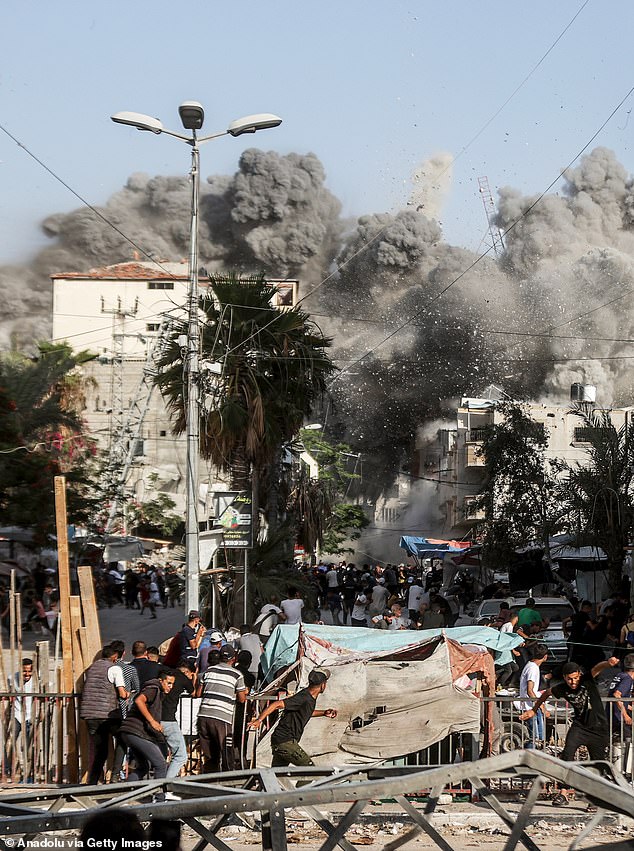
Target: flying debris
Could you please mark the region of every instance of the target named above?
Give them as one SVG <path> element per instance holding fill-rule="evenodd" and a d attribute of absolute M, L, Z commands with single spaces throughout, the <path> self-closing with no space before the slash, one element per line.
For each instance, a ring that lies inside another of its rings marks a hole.
<path fill-rule="evenodd" d="M 372 212 L 352 224 L 341 220 L 341 202 L 326 188 L 324 168 L 315 154 L 280 154 L 251 149 L 244 152 L 234 176 L 210 176 L 201 189 L 200 262 L 209 272 L 229 270 L 300 278 L 304 305 L 334 339 L 333 355 L 346 370 L 344 378 L 333 383 L 328 427 L 372 458 L 379 478 L 396 470 L 422 422 L 446 414 L 461 393 L 478 395 L 484 385 L 503 381 L 508 394 L 521 398 L 564 397 L 571 382 L 598 385 L 604 405 L 632 402 L 631 344 L 614 340 L 631 338 L 634 281 L 634 191 L 632 178 L 610 150 L 598 147 L 563 175 L 564 189 L 537 200 L 508 187 L 500 189 L 494 221 L 505 237 L 502 257 L 483 257 L 444 241 L 438 217 L 451 183 L 452 157 L 442 154 L 422 165 L 415 175 L 412 195 L 404 210 L 393 214 Z M 133 259 L 135 250 L 125 236 L 156 260 L 181 260 L 188 254 L 190 189 L 187 177 L 135 175 L 99 210 L 115 229 L 86 208 L 47 217 L 42 226 L 51 243 L 28 266 L 0 266 L 0 289 L 4 306 L 0 329 L 0 346 L 25 348 L 50 333 L 50 273 L 80 271 Z M 504 336 L 510 331 L 535 332 L 543 336 Z"/>

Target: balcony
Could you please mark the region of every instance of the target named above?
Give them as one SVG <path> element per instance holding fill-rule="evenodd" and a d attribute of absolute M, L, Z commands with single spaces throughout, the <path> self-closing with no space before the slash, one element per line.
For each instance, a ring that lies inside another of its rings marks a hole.
<path fill-rule="evenodd" d="M 477 522 L 485 520 L 485 514 L 484 509 L 476 507 L 475 503 L 476 497 L 470 496 L 463 498 L 463 512 L 464 520 L 470 522 Z"/>
<path fill-rule="evenodd" d="M 479 428 L 474 428 L 467 431 L 466 439 L 466 443 L 480 443 L 484 441 L 487 431 L 486 427 L 481 427 Z"/>
<path fill-rule="evenodd" d="M 482 442 L 474 443 L 466 443 L 466 457 L 465 464 L 467 468 L 480 467 L 485 467 L 485 457 L 481 451 L 482 447 Z"/>

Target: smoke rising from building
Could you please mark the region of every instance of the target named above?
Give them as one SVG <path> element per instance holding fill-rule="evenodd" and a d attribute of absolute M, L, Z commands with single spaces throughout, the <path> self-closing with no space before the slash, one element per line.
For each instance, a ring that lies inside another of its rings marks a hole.
<path fill-rule="evenodd" d="M 565 174 L 561 193 L 546 196 L 528 213 L 534 199 L 507 187 L 499 192 L 498 224 L 505 233 L 505 255 L 498 261 L 491 254 L 472 267 L 477 255 L 444 241 L 437 216 L 451 173 L 449 155 L 440 155 L 418 169 L 411 203 L 398 213 L 369 213 L 352 223 L 341 220 L 339 200 L 326 188 L 324 170 L 316 155 L 280 154 L 251 149 L 243 153 L 235 176 L 211 176 L 201 189 L 200 262 L 210 269 L 299 277 L 304 295 L 317 287 L 306 303 L 325 331 L 334 337 L 334 355 L 345 372 L 333 383 L 333 400 L 328 406 L 329 426 L 374 460 L 379 477 L 398 466 L 408 452 L 420 421 L 446 414 L 459 395 L 477 395 L 491 381 L 518 398 L 566 398 L 572 380 L 597 385 L 600 404 L 630 404 L 633 392 L 630 370 L 631 343 L 612 340 L 629 339 L 634 288 L 634 189 L 632 179 L 610 150 L 598 147 Z M 48 217 L 42 225 L 52 241 L 29 266 L 0 266 L 0 290 L 6 306 L 0 328 L 0 347 L 23 347 L 48 334 L 50 318 L 50 273 L 82 271 L 135 258 L 135 247 L 87 208 Z M 154 260 L 182 260 L 188 254 L 190 188 L 188 178 L 134 174 L 100 211 Z M 378 343 L 412 316 L 411 321 L 373 352 Z M 616 358 L 612 360 L 574 360 L 588 357 Z M 498 332 L 518 331 L 518 337 Z"/>

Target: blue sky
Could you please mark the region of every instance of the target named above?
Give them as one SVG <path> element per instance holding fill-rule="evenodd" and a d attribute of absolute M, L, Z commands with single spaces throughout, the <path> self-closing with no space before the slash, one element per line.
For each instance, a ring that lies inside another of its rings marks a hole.
<path fill-rule="evenodd" d="M 274 111 L 285 119 L 282 127 L 244 139 L 223 138 L 203 148 L 201 174 L 234 173 L 241 150 L 254 145 L 282 153 L 314 151 L 325 165 L 328 187 L 340 198 L 346 215 L 397 210 L 406 204 L 417 164 L 440 151 L 458 155 L 527 75 L 582 6 L 584 0 L 535 0 L 524 4 L 486 0 L 431 2 L 424 0 L 347 0 L 239 2 L 140 0 L 103 3 L 60 0 L 54 3 L 8 0 L 3 7 L 3 46 L 0 67 L 0 123 L 92 204 L 100 204 L 121 187 L 131 173 L 180 174 L 188 171 L 189 154 L 179 142 L 114 125 L 108 116 L 123 109 L 159 116 L 167 127 L 180 128 L 176 106 L 189 98 L 206 106 L 206 132 L 224 128 L 231 119 L 254 112 Z M 527 193 L 541 192 L 592 136 L 634 82 L 630 67 L 634 4 L 625 0 L 589 0 L 569 30 L 505 109 L 455 163 L 452 186 L 440 217 L 447 240 L 476 250 L 487 227 L 476 178 L 487 174 L 491 187 L 512 185 Z M 52 213 L 74 209 L 80 202 L 0 131 L 0 263 L 27 260 L 44 242 L 38 223 Z M 594 143 L 612 148 L 628 170 L 632 170 L 633 99 L 628 101 Z"/>

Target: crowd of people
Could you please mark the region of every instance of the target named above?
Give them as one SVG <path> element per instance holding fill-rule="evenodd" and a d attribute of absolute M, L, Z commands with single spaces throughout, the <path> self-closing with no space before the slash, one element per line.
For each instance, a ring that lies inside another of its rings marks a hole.
<path fill-rule="evenodd" d="M 130 660 L 126 661 L 126 649 L 123 641 L 114 641 L 102 649 L 100 656 L 86 671 L 79 716 L 86 723 L 91 747 L 91 757 L 87 783 L 118 782 L 123 779 L 136 780 L 152 775 L 157 779 L 177 777 L 188 761 L 188 747 L 179 716 L 179 704 L 183 696 L 202 698 L 197 709 L 193 743 L 200 753 L 199 770 L 205 773 L 230 770 L 240 764 L 244 752 L 246 728 L 254 729 L 275 710 L 282 708 L 289 738 L 284 738 L 285 725 L 279 726 L 273 748 L 274 764 L 312 764 L 299 745 L 299 738 L 310 716 L 324 714 L 314 706 L 317 695 L 325 690 L 327 676 L 321 672 L 312 672 L 307 688 L 279 707 L 275 703 L 258 718 L 252 718 L 253 706 L 245 701 L 261 676 L 260 659 L 267 636 L 284 615 L 274 597 L 253 626 L 245 624 L 235 636 L 204 628 L 199 611 L 191 610 L 182 629 L 159 649 L 138 641 L 132 643 Z M 109 751 L 114 753 L 111 765 L 107 765 Z M 157 801 L 164 798 L 163 793 L 157 793 Z"/>
<path fill-rule="evenodd" d="M 402 629 L 429 629 L 454 626 L 460 607 L 457 598 L 440 596 L 437 574 L 431 571 L 423 581 L 416 570 L 408 569 L 404 564 L 364 565 L 343 562 L 338 565 L 330 563 L 302 569 L 303 579 L 310 592 L 310 597 L 316 600 L 315 610 L 296 588 L 289 589 L 289 599 L 281 601 L 281 610 L 286 623 L 297 623 L 301 620 L 312 622 L 320 620 L 323 613 L 328 612 L 333 624 L 389 630 Z"/>
<path fill-rule="evenodd" d="M 336 626 L 364 627 L 381 630 L 436 629 L 454 626 L 461 608 L 455 596 L 439 594 L 438 574 L 431 571 L 424 577 L 403 565 L 323 564 L 298 572 L 297 585 L 262 605 L 252 624 L 245 624 L 233 635 L 204 627 L 199 611 L 191 610 L 183 627 L 158 649 L 135 640 L 128 661 L 124 641 L 109 643 L 87 671 L 79 710 L 92 743 L 88 783 L 147 777 L 173 778 L 183 771 L 190 756 L 180 720 L 181 696 L 201 698 L 192 734 L 200 756 L 199 771 L 231 770 L 244 760 L 247 734 L 275 715 L 283 716 L 271 741 L 274 765 L 312 764 L 300 744 L 301 733 L 313 714 L 336 713 L 335 709 L 316 711 L 315 699 L 327 686 L 327 674 L 318 670 L 303 691 L 272 702 L 254 718 L 255 704 L 247 699 L 263 680 L 259 657 L 276 625 L 330 621 Z M 574 719 L 564 746 L 564 758 L 570 758 L 582 743 L 592 758 L 605 758 L 609 749 L 626 774 L 631 768 L 631 738 L 634 696 L 634 619 L 625 594 L 619 594 L 597 606 L 582 600 L 562 625 L 569 643 L 568 661 L 557 666 L 541 635 L 549 624 L 532 597 L 516 609 L 500 598 L 499 611 L 486 625 L 523 639 L 513 651 L 515 661 L 496 668 L 498 694 L 510 693 L 519 718 L 527 727 L 526 747 L 543 747 L 548 737 L 548 706 L 551 699 L 563 699 L 570 705 Z M 113 590 L 107 595 L 110 602 L 156 617 L 156 608 L 173 600 L 168 571 L 146 565 L 122 573 L 113 564 L 107 570 Z M 15 701 L 15 725 L 30 724 L 29 686 L 32 682 L 33 662 L 25 658 L 20 678 L 23 697 Z M 599 690 L 595 681 L 609 668 L 615 669 Z M 43 593 L 51 594 L 52 581 L 44 577 Z M 606 705 L 602 702 L 607 695 L 614 699 Z"/>
<path fill-rule="evenodd" d="M 582 745 L 591 759 L 606 760 L 611 753 L 613 765 L 628 777 L 632 777 L 632 724 L 634 705 L 634 616 L 629 611 L 629 597 L 624 593 L 607 599 L 595 607 L 588 599 L 578 602 L 574 613 L 564 618 L 561 625 L 568 644 L 567 661 L 555 660 L 541 635 L 549 625 L 534 598 L 528 598 L 521 609 L 512 609 L 506 601 L 501 601 L 498 615 L 487 624 L 505 633 L 514 633 L 524 640 L 513 652 L 517 661 L 496 668 L 498 694 L 516 694 L 520 698 L 513 704 L 519 711 L 518 720 L 526 722 L 528 734 L 524 744 L 528 748 L 543 748 L 548 738 L 549 700 L 564 700 L 571 707 L 573 720 L 567 732 L 561 759 L 572 760 Z M 607 669 L 615 669 L 610 677 L 597 681 Z"/>
<path fill-rule="evenodd" d="M 138 609 L 142 615 L 148 609 L 151 618 L 157 618 L 157 608 L 175 607 L 179 603 L 184 592 L 184 582 L 176 566 L 171 564 L 165 566 L 138 562 L 134 567 L 122 568 L 116 561 L 106 565 L 99 565 L 93 568 L 97 598 L 100 604 L 111 608 L 118 604 L 130 609 Z"/>

